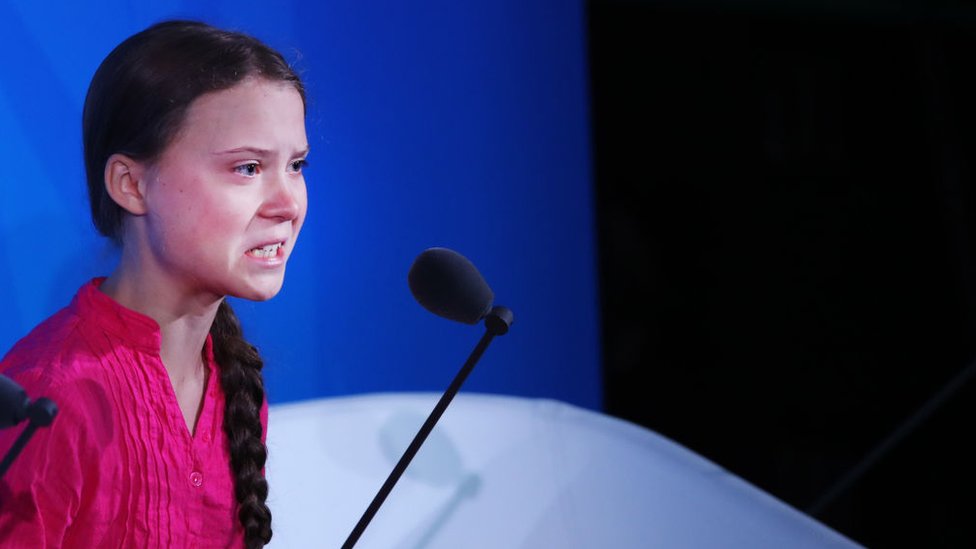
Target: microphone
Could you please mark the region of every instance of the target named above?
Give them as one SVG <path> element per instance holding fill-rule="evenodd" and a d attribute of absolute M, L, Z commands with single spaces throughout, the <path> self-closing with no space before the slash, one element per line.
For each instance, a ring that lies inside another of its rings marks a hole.
<path fill-rule="evenodd" d="M 408 273 L 408 284 L 416 301 L 428 311 L 447 319 L 473 325 L 484 319 L 488 331 L 495 335 L 503 335 L 507 332 L 514 320 L 512 311 L 505 307 L 493 306 L 494 294 L 478 270 L 466 257 L 455 251 L 446 248 L 434 247 L 424 251 L 414 261 Z"/>
<path fill-rule="evenodd" d="M 435 247 L 425 250 L 415 259 L 408 273 L 408 284 L 415 299 L 427 310 L 439 316 L 467 324 L 475 324 L 489 313 L 494 299 L 494 294 L 482 276 L 469 260 L 453 250 Z"/>
<path fill-rule="evenodd" d="M 414 297 L 423 307 L 439 316 L 468 324 L 476 324 L 484 318 L 486 330 L 484 335 L 444 393 L 344 543 L 341 549 L 351 549 L 359 538 L 391 491 L 494 337 L 507 333 L 514 319 L 512 311 L 505 307 L 493 306 L 494 294 L 474 265 L 466 258 L 453 250 L 435 247 L 425 250 L 414 261 L 408 273 L 408 284 Z"/>
<path fill-rule="evenodd" d="M 49 426 L 53 421 L 58 411 L 57 407 L 54 402 L 46 398 L 40 398 L 32 403 L 23 388 L 10 378 L 0 374 L 0 429 L 12 427 L 27 419 L 29 420 L 27 427 L 22 431 L 0 463 L 0 479 L 39 427 Z"/>

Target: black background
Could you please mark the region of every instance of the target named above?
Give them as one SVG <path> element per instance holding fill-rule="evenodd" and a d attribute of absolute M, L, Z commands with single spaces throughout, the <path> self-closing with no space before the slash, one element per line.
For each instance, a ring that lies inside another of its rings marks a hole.
<path fill-rule="evenodd" d="M 807 511 L 890 435 L 898 434 L 871 465 L 817 512 L 817 518 L 858 542 L 873 547 L 975 547 L 976 452 L 970 448 L 976 384 L 967 377 L 974 352 L 971 336 L 976 318 L 976 225 L 972 182 L 976 135 L 976 12 L 962 3 L 672 2 L 591 0 L 588 6 L 602 303 L 606 411 L 650 428 L 694 450 L 799 509 Z M 930 413 L 909 421 L 927 403 Z"/>

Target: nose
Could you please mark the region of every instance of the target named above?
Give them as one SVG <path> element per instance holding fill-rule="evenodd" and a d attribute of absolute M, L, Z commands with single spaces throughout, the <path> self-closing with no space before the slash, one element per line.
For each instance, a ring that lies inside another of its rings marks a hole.
<path fill-rule="evenodd" d="M 267 193 L 260 212 L 265 217 L 282 221 L 290 221 L 295 219 L 302 213 L 305 197 L 305 184 L 302 176 L 285 174 L 270 178 L 267 182 Z"/>

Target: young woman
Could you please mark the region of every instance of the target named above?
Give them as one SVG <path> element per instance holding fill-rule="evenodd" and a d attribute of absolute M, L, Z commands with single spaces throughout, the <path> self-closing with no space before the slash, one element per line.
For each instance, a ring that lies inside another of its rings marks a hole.
<path fill-rule="evenodd" d="M 83 285 L 70 305 L 42 323 L 8 353 L 0 369 L 21 384 L 32 397 L 50 397 L 61 409 L 53 425 L 35 435 L 0 483 L 0 547 L 261 547 L 272 537 L 264 470 L 267 411 L 258 352 L 245 341 L 225 295 L 264 301 L 280 291 L 287 261 L 301 229 L 307 205 L 303 168 L 308 149 L 304 124 L 305 98 L 301 80 L 278 53 L 251 37 L 193 22 L 175 21 L 157 24 L 125 40 L 103 62 L 92 79 L 84 109 L 83 136 L 91 208 L 95 228 L 121 245 L 120 263 L 111 275 Z M 17 433 L 3 433 L 3 452 Z"/>

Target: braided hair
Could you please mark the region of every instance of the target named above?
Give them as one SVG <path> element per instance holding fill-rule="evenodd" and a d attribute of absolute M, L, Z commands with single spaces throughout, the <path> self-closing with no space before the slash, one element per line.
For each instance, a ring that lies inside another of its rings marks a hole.
<path fill-rule="evenodd" d="M 227 302 L 222 301 L 211 329 L 215 359 L 221 366 L 220 382 L 227 397 L 225 410 L 224 427 L 229 441 L 232 468 L 235 474 L 235 493 L 239 506 L 238 514 L 245 531 L 245 540 L 248 548 L 261 547 L 271 539 L 271 514 L 265 502 L 268 494 L 268 485 L 263 473 L 267 452 L 262 439 L 262 427 L 259 416 L 264 396 L 264 389 L 261 371 L 263 362 L 256 349 L 244 339 L 238 319 Z"/>
<path fill-rule="evenodd" d="M 177 134 L 192 102 L 204 94 L 228 89 L 250 77 L 291 83 L 305 101 L 304 88 L 300 79 L 280 54 L 253 37 L 240 33 L 221 30 L 200 22 L 186 21 L 167 21 L 152 26 L 126 39 L 109 54 L 96 71 L 86 97 L 83 114 L 83 145 L 88 189 L 93 223 L 101 234 L 120 243 L 124 210 L 109 196 L 104 183 L 104 171 L 107 160 L 112 154 L 123 153 L 137 160 L 151 162 L 161 154 Z M 210 330 L 215 358 L 220 367 L 220 382 L 226 397 L 224 428 L 229 442 L 239 519 L 243 526 L 248 549 L 262 547 L 271 539 L 271 514 L 266 502 L 268 486 L 263 474 L 267 453 L 263 440 L 260 413 L 265 397 L 262 373 L 263 361 L 255 348 L 244 339 L 239 322 L 230 305 L 223 301 Z"/>

